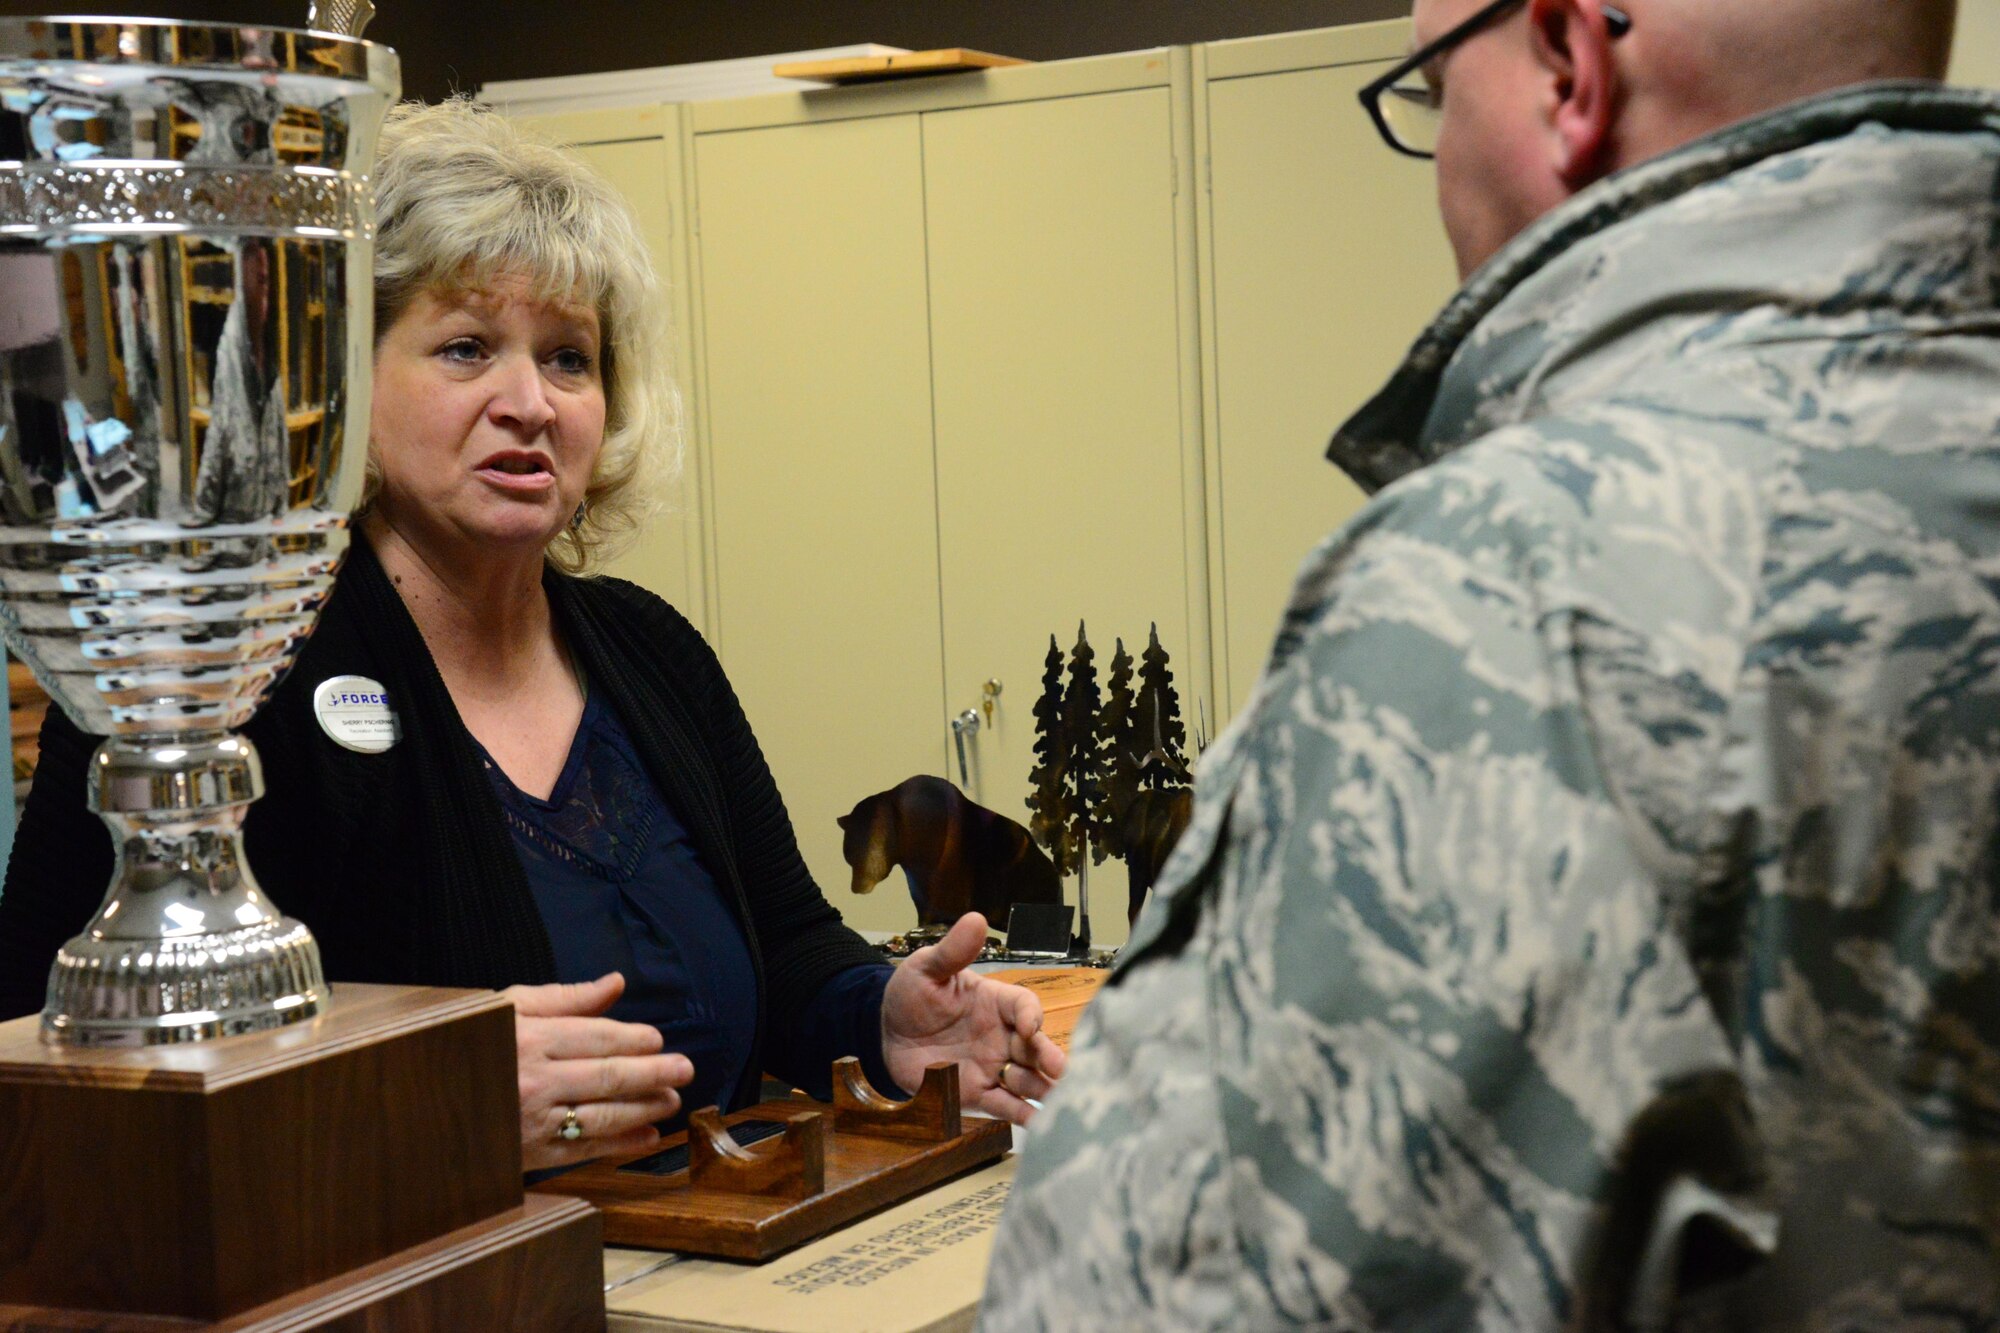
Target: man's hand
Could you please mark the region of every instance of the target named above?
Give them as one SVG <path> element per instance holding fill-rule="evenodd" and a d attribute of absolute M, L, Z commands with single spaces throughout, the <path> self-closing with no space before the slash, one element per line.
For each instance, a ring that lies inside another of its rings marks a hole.
<path fill-rule="evenodd" d="M 660 1054 L 664 1039 L 656 1028 L 601 1017 L 624 991 L 623 977 L 615 971 L 589 983 L 510 987 L 503 993 L 516 1007 L 518 1072 L 524 1170 L 538 1170 L 593 1158 L 641 1152 L 660 1140 L 653 1124 L 676 1115 L 681 1103 L 677 1090 L 693 1079 L 693 1065 L 683 1054 Z M 580 1134 L 566 1139 L 562 1132 L 572 1110 Z"/>
<path fill-rule="evenodd" d="M 895 972 L 887 985 L 882 1008 L 883 1050 L 889 1070 L 906 1092 L 915 1093 L 929 1064 L 947 1062 L 958 1064 L 962 1103 L 1017 1124 L 1026 1124 L 1034 1111 L 1027 1101 L 1044 1097 L 1065 1068 L 1066 1056 L 1041 1030 L 1043 1014 L 1039 999 L 1029 990 L 966 971 L 986 942 L 987 924 L 982 916 L 972 913 L 960 918 L 942 941 L 914 952 Z"/>

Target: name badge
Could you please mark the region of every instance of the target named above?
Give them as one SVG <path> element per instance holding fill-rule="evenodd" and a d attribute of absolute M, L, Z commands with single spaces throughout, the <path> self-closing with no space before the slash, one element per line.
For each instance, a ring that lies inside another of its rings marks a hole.
<path fill-rule="evenodd" d="M 362 676 L 342 675 L 325 680 L 315 690 L 313 705 L 318 724 L 335 743 L 352 751 L 369 754 L 380 753 L 390 749 L 400 738 L 399 724 L 385 688 L 378 682 Z"/>

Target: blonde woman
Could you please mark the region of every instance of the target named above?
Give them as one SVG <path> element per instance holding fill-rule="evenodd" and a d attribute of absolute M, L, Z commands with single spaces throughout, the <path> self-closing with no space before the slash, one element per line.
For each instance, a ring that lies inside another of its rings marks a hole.
<path fill-rule="evenodd" d="M 714 655 L 685 619 L 650 592 L 588 572 L 653 513 L 660 484 L 676 463 L 678 423 L 648 259 L 627 210 L 606 185 L 566 154 L 526 140 L 502 118 L 460 101 L 393 112 L 378 161 L 379 224 L 370 480 L 356 539 L 319 628 L 249 731 L 262 755 L 269 789 L 245 823 L 250 858 L 282 907 L 314 929 L 333 979 L 510 988 L 517 1007 L 523 1152 L 531 1170 L 645 1148 L 688 1107 L 754 1101 L 763 1071 L 823 1092 L 833 1058 L 857 1054 L 883 1091 L 915 1088 L 928 1062 L 956 1060 L 969 1102 L 1021 1122 L 1063 1067 L 1031 993 L 965 972 L 985 933 L 976 921 L 893 971 L 842 923 L 808 874 L 762 754 Z M 88 920 L 112 866 L 109 835 L 83 805 L 85 764 L 96 742 L 53 711 L 0 907 L 0 1016 L 33 1011 L 54 950 Z M 388 696 L 401 736 L 385 753 L 359 753 L 336 744 L 313 712 L 316 686 L 354 676 Z"/>

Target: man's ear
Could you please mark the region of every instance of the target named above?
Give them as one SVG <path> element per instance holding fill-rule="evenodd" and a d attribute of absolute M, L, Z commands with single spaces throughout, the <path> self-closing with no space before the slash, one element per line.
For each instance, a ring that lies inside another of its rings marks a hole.
<path fill-rule="evenodd" d="M 1548 111 L 1554 135 L 1557 173 L 1569 190 L 1580 190 L 1608 174 L 1620 91 L 1613 41 L 1600 0 L 1530 0 L 1529 23 L 1535 57 L 1544 70 L 1553 99 Z"/>

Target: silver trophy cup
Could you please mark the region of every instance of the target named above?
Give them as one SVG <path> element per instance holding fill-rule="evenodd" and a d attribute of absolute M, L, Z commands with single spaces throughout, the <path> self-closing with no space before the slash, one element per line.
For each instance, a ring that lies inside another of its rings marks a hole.
<path fill-rule="evenodd" d="M 326 989 L 315 943 L 304 926 L 273 911 L 243 858 L 241 818 L 263 786 L 255 750 L 235 734 L 276 686 L 313 625 L 346 548 L 348 513 L 359 494 L 366 452 L 372 333 L 372 199 L 367 179 L 381 120 L 400 89 L 397 58 L 388 48 L 329 33 L 194 26 L 142 19 L 0 20 L 0 632 L 73 721 L 106 739 L 94 755 L 89 801 L 111 827 L 118 867 L 99 913 L 54 962 L 41 1026 L 45 1041 L 134 1046 L 209 1038 L 296 1023 L 317 1013 Z"/>

